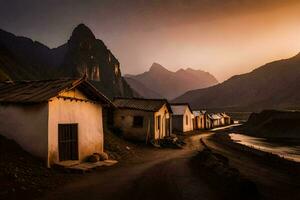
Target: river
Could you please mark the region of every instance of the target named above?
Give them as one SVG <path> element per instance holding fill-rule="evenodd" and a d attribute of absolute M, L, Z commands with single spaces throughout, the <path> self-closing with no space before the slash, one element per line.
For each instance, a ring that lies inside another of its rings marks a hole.
<path fill-rule="evenodd" d="M 300 162 L 300 139 L 289 139 L 283 138 L 285 139 L 279 138 L 273 139 L 259 138 L 241 134 L 231 133 L 229 135 L 234 142 L 253 148 L 263 151 L 279 155 L 280 157 L 284 157 L 286 159 L 292 160 L 296 162 Z"/>

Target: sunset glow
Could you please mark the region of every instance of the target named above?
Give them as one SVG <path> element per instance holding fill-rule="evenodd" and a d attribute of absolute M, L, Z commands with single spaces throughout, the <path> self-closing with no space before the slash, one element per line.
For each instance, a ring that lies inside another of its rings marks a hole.
<path fill-rule="evenodd" d="M 1 14 L 14 16 L 19 12 L 30 8 L 33 12 L 27 12 L 15 19 L 11 17 L 1 17 L 0 22 L 1 28 L 17 34 L 27 36 L 53 47 L 61 45 L 68 37 L 75 25 L 82 22 L 88 25 L 95 33 L 97 37 L 103 40 L 118 58 L 121 64 L 123 74 L 129 73 L 134 74 L 146 71 L 156 61 L 171 70 L 175 71 L 180 68 L 185 68 L 189 67 L 206 70 L 215 75 L 219 81 L 225 80 L 233 75 L 248 72 L 257 67 L 271 61 L 290 57 L 300 52 L 300 21 L 300 2 L 292 0 L 284 1 L 280 0 L 272 1 L 268 0 L 260 1 L 235 1 L 231 0 L 221 1 L 170 1 L 132 1 L 125 5 L 116 0 L 113 4 L 108 1 L 93 1 L 89 4 L 82 5 L 81 1 L 75 1 L 47 9 L 48 4 L 59 4 L 58 0 L 41 5 L 34 3 L 24 5 L 23 9 L 9 5 L 0 8 Z M 41 19 L 33 18 L 33 15 L 41 15 Z M 43 16 L 45 12 L 50 14 Z M 7 9 L 11 12 L 6 13 Z"/>

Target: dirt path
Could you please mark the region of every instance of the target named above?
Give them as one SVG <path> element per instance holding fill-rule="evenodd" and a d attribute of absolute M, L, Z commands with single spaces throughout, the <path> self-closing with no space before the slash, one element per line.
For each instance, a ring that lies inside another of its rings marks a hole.
<path fill-rule="evenodd" d="M 205 135 L 195 135 L 186 139 L 187 145 L 183 150 L 167 150 L 155 151 L 155 154 L 149 154 L 145 155 L 145 162 L 138 164 L 121 164 L 115 167 L 91 173 L 83 176 L 81 180 L 77 181 L 55 191 L 49 193 L 42 199 L 65 199 L 99 199 L 103 200 L 122 199 L 138 200 L 143 199 L 183 199 L 205 199 L 218 199 L 214 191 L 213 191 L 204 183 L 194 175 L 188 164 L 190 158 L 199 150 L 203 148 L 198 140 Z"/>
<path fill-rule="evenodd" d="M 263 199 L 285 199 L 286 195 L 291 199 L 300 199 L 299 187 L 300 189 L 299 176 L 292 175 L 287 171 L 275 168 L 272 164 L 265 162 L 262 157 L 250 155 L 236 148 L 231 148 L 227 141 L 225 144 L 217 140 L 212 140 L 208 139 L 214 133 L 205 133 L 207 134 L 195 135 L 185 139 L 187 144 L 184 149 L 180 150 L 168 149 L 153 149 L 146 151 L 141 162 L 128 162 L 122 163 L 112 168 L 107 168 L 87 174 L 82 176 L 82 179 L 73 182 L 55 191 L 47 193 L 42 199 L 53 200 L 51 199 L 60 200 L 92 199 L 111 200 L 142 200 L 158 200 L 162 199 L 187 200 L 205 199 L 209 200 L 222 199 L 221 194 L 218 194 L 217 188 L 212 188 L 203 180 L 196 175 L 194 169 L 191 169 L 190 160 L 203 146 L 199 143 L 200 138 L 204 138 L 205 143 L 216 152 L 221 154 L 229 158 L 230 165 L 240 170 L 243 175 L 256 183 Z"/>

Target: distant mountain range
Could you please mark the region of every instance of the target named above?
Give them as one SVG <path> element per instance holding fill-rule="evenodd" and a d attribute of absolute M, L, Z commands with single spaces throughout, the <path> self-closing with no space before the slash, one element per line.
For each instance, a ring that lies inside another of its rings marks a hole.
<path fill-rule="evenodd" d="M 269 63 L 256 69 L 249 73 L 235 76 L 220 84 L 208 88 L 189 91 L 174 100 L 174 102 L 189 102 L 193 108 L 220 109 L 233 110 L 258 111 L 264 109 L 300 109 L 300 54 L 299 54 L 289 59 L 281 60 Z"/>
<path fill-rule="evenodd" d="M 68 77 L 78 78 L 86 75 L 89 80 L 101 91 L 106 95 L 111 98 L 115 96 L 127 96 L 129 97 L 134 95 L 133 91 L 122 77 L 120 69 L 120 63 L 102 41 L 96 38 L 90 29 L 82 23 L 74 29 L 68 42 L 56 48 L 51 49 L 43 44 L 25 37 L 20 37 L 0 29 L 0 80 L 41 79 L 48 79 Z"/>
<path fill-rule="evenodd" d="M 214 85 L 218 83 L 217 79 L 209 73 L 201 70 L 196 70 L 189 68 L 185 70 L 181 69 L 175 72 L 170 71 L 165 68 L 157 63 L 153 63 L 149 71 L 136 75 L 125 75 L 125 78 L 129 85 L 139 94 L 144 97 L 149 98 L 166 98 L 170 100 L 186 92 L 186 91 L 196 89 L 208 87 Z"/>

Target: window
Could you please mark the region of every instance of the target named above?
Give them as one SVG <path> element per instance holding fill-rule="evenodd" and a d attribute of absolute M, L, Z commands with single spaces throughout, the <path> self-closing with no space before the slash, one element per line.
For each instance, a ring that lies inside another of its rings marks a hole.
<path fill-rule="evenodd" d="M 188 115 L 186 115 L 186 125 L 188 125 Z"/>
<path fill-rule="evenodd" d="M 157 130 L 160 130 L 161 126 L 160 122 L 161 120 L 161 116 L 157 116 L 156 118 Z"/>
<path fill-rule="evenodd" d="M 143 127 L 143 125 L 144 117 L 142 116 L 134 116 L 133 121 L 133 127 Z"/>

